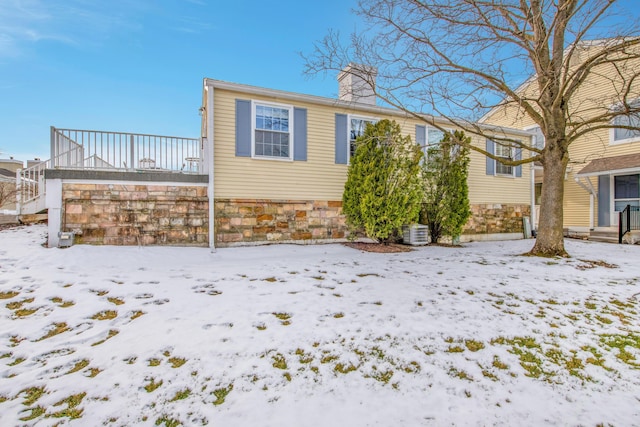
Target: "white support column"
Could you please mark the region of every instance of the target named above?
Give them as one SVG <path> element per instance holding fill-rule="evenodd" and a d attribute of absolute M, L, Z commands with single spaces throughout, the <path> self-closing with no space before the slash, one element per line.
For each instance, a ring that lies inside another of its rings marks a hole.
<path fill-rule="evenodd" d="M 62 222 L 61 210 L 62 206 L 62 179 L 49 179 L 45 181 L 46 189 L 46 205 L 48 208 L 48 248 L 57 247 L 59 242 L 59 238 L 58 234 L 61 230 Z"/>
<path fill-rule="evenodd" d="M 589 214 L 590 214 L 589 218 L 590 230 L 594 230 L 594 213 L 595 209 L 594 208 L 595 204 L 594 199 L 595 199 L 593 193 L 591 193 L 589 198 L 590 200 L 590 207 Z"/>
<path fill-rule="evenodd" d="M 22 179 L 21 175 L 22 169 L 17 169 L 16 174 L 16 214 L 19 215 L 21 214 L 22 191 Z"/>
<path fill-rule="evenodd" d="M 208 174 L 209 178 L 208 187 L 209 211 L 209 246 L 212 252 L 215 252 L 215 196 L 214 187 L 215 183 L 214 176 L 215 172 L 214 165 L 214 123 L 214 87 L 207 85 L 206 78 L 204 86 L 206 93 L 206 111 L 207 129 L 205 153 L 205 161 L 208 162 Z"/>

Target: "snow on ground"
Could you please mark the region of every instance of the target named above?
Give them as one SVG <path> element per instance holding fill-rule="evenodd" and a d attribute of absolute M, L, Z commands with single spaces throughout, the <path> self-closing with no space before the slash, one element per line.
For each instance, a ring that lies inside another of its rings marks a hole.
<path fill-rule="evenodd" d="M 640 425 L 639 247 L 567 240 L 571 259 L 547 259 L 519 256 L 531 247 L 532 241 L 469 243 L 460 248 L 422 247 L 408 253 L 384 254 L 365 253 L 340 245 L 304 246 L 288 245 L 217 250 L 216 254 L 201 248 L 73 246 L 67 249 L 45 249 L 45 226 L 0 230 L 0 425 L 167 425 L 285 426 L 598 425 Z"/>

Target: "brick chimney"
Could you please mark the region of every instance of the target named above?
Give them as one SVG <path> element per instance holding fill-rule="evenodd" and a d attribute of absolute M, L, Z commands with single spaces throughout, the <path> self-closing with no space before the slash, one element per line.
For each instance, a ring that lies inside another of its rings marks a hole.
<path fill-rule="evenodd" d="M 338 75 L 339 91 L 339 99 L 343 101 L 362 103 L 372 105 L 376 105 L 376 97 L 375 92 L 377 68 L 358 64 L 349 63 Z"/>

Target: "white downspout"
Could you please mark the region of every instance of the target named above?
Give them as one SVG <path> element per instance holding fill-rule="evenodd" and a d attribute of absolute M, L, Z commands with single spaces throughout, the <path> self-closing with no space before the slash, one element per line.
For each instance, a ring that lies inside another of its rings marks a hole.
<path fill-rule="evenodd" d="M 530 211 L 531 226 L 532 230 L 537 230 L 536 223 L 536 216 L 535 193 L 535 163 L 530 163 L 531 168 L 530 177 L 530 202 L 531 206 Z"/>
<path fill-rule="evenodd" d="M 209 180 L 208 185 L 209 213 L 209 246 L 212 252 L 216 252 L 215 243 L 215 211 L 214 172 L 214 113 L 214 87 L 207 85 L 207 81 L 205 78 L 205 88 L 207 99 L 206 109 L 207 129 L 207 133 L 206 137 L 207 143 L 207 151 L 206 158 L 209 166 L 208 171 Z"/>

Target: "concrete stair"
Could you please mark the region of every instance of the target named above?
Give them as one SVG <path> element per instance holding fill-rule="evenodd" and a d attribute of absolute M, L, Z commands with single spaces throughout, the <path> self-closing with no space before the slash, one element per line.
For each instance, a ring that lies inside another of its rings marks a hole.
<path fill-rule="evenodd" d="M 618 232 L 617 228 L 595 228 L 597 229 L 591 230 L 588 239 L 591 241 L 593 241 L 618 244 Z"/>

